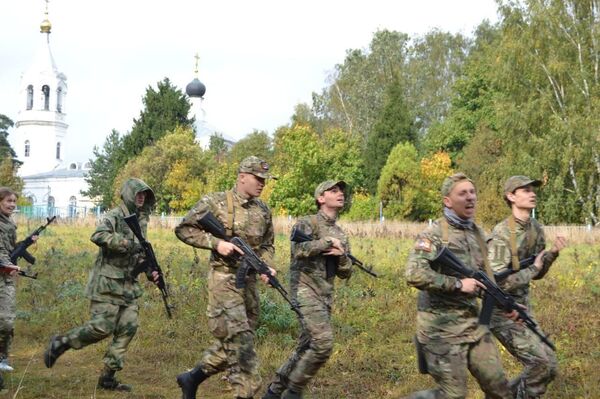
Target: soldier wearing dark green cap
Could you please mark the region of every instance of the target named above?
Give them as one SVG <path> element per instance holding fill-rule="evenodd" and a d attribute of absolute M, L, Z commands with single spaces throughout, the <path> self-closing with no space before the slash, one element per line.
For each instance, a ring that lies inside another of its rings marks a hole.
<path fill-rule="evenodd" d="M 138 328 L 138 308 L 137 300 L 143 293 L 137 277 L 132 276 L 133 269 L 144 260 L 141 245 L 125 222 L 123 218 L 135 213 L 145 237 L 150 212 L 155 202 L 155 196 L 150 187 L 140 179 L 130 178 L 123 185 L 121 192 L 121 202 L 119 206 L 107 212 L 91 237 L 91 241 L 100 248 L 86 288 L 86 296 L 91 299 L 91 320 L 84 325 L 73 329 L 64 334 L 52 337 L 44 356 L 45 366 L 50 368 L 63 353 L 69 349 L 80 349 L 104 339 L 112 335 L 112 339 L 104 358 L 104 368 L 98 382 L 98 387 L 102 389 L 121 391 L 131 391 L 131 385 L 120 383 L 115 377 L 115 372 L 123 368 L 125 353 Z M 156 282 L 158 275 L 155 271 L 149 278 Z"/>
<path fill-rule="evenodd" d="M 223 225 L 229 238 L 236 236 L 241 238 L 269 265 L 273 264 L 274 246 L 274 234 L 271 211 L 265 203 L 258 199 L 265 185 L 265 179 L 274 178 L 271 174 L 269 164 L 258 157 L 250 156 L 240 163 L 236 185 L 230 191 L 207 194 L 191 209 L 175 230 L 177 237 L 186 244 L 211 251 L 208 281 L 208 328 L 214 339 L 213 345 L 205 350 L 199 363 L 192 370 L 177 375 L 177 381 L 182 391 L 182 399 L 195 399 L 198 386 L 210 376 L 226 370 L 235 398 L 252 398 L 261 386 L 258 361 L 254 347 L 255 331 L 259 315 L 259 299 L 255 274 L 248 274 L 245 288 L 237 288 L 235 282 L 237 269 L 241 266 L 242 259 L 233 255 L 244 253 L 238 247 L 205 231 L 198 221 L 210 211 Z M 271 269 L 273 276 L 276 271 Z M 260 277 L 266 282 L 265 276 Z"/>
<path fill-rule="evenodd" d="M 299 306 L 304 318 L 300 320 L 302 329 L 295 352 L 291 356 L 278 370 L 263 399 L 294 399 L 301 398 L 305 387 L 330 357 L 333 347 L 333 331 L 331 323 L 331 310 L 333 302 L 334 280 L 336 276 L 343 279 L 349 278 L 352 271 L 352 263 L 346 255 L 350 250 L 348 238 L 341 228 L 336 223 L 339 211 L 344 207 L 346 183 L 343 181 L 329 180 L 318 185 L 313 196 L 319 208 L 318 214 L 300 218 L 293 228 L 312 237 L 314 240 L 301 243 L 292 242 L 290 274 L 290 282 L 292 298 Z M 328 275 L 327 259 L 333 262 L 333 274 Z"/>
<path fill-rule="evenodd" d="M 564 237 L 557 237 L 551 250 L 545 251 L 546 242 L 542 226 L 534 219 L 529 216 L 536 205 L 536 194 L 535 189 L 541 185 L 541 181 L 524 176 L 512 176 L 506 181 L 504 189 L 504 199 L 511 209 L 511 215 L 494 227 L 489 244 L 489 258 L 492 268 L 497 275 L 510 273 L 508 277 L 498 282 L 501 287 L 512 295 L 517 302 L 527 307 L 531 316 L 532 307 L 529 298 L 530 281 L 544 277 L 566 243 Z M 511 381 L 511 388 L 518 399 L 540 397 L 546 390 L 547 386 L 557 374 L 557 360 L 554 352 L 522 325 L 503 317 L 501 310 L 495 310 L 492 318 L 491 329 L 493 333 L 509 352 L 523 364 L 524 369 L 519 377 Z M 524 267 L 520 267 L 520 260 L 537 255 L 533 264 Z"/>
<path fill-rule="evenodd" d="M 512 398 L 496 346 L 487 327 L 479 324 L 478 319 L 479 313 L 478 294 L 483 285 L 474 279 L 449 276 L 431 264 L 443 246 L 447 246 L 467 267 L 486 270 L 486 274 L 491 274 L 488 262 L 484 232 L 474 223 L 477 195 L 473 182 L 465 174 L 457 173 L 445 179 L 441 189 L 443 200 L 443 217 L 437 220 L 418 236 L 414 248 L 410 253 L 406 268 L 406 276 L 408 284 L 420 290 L 418 297 L 417 330 L 416 338 L 420 344 L 430 374 L 438 384 L 437 388 L 410 394 L 409 399 L 465 398 L 467 394 L 467 369 L 476 378 L 481 388 L 489 398 Z"/>

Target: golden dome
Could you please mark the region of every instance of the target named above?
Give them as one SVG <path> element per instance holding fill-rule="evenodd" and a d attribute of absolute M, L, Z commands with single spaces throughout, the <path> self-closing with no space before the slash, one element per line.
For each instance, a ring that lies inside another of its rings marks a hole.
<path fill-rule="evenodd" d="M 48 16 L 46 12 L 46 17 L 42 22 L 40 26 L 40 32 L 43 33 L 50 33 L 52 25 L 48 19 Z"/>

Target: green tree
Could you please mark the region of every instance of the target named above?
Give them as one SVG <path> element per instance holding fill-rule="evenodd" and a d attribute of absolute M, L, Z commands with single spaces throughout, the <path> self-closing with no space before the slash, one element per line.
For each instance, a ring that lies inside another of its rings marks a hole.
<path fill-rule="evenodd" d="M 123 142 L 124 152 L 128 158 L 138 155 L 147 146 L 156 142 L 168 132 L 173 130 L 176 126 L 189 127 L 193 126 L 193 119 L 188 118 L 189 110 L 191 106 L 185 94 L 179 89 L 171 83 L 166 77 L 163 81 L 157 83 L 157 90 L 150 86 L 146 89 L 146 93 L 142 100 L 144 107 L 138 119 L 134 119 L 134 124 L 130 133 L 123 138 Z"/>
<path fill-rule="evenodd" d="M 206 172 L 213 168 L 214 162 L 212 155 L 208 152 L 201 149 L 195 142 L 195 135 L 190 128 L 177 127 L 154 144 L 146 147 L 138 157 L 131 159 L 119 173 L 115 179 L 113 187 L 113 194 L 114 202 L 118 201 L 122 184 L 129 177 L 137 177 L 145 181 L 154 190 L 157 200 L 156 211 L 161 212 L 180 212 L 187 211 L 191 205 L 198 201 L 205 190 L 207 182 Z"/>
<path fill-rule="evenodd" d="M 272 139 L 266 131 L 261 131 L 255 130 L 255 131 L 236 142 L 232 147 L 229 153 L 229 162 L 238 163 L 246 157 L 254 155 L 269 162 L 273 158 Z"/>
<path fill-rule="evenodd" d="M 365 187 L 372 193 L 376 192 L 377 188 L 377 183 L 382 169 L 385 164 L 390 152 L 398 143 L 405 142 L 415 143 L 416 139 L 416 132 L 413 122 L 413 118 L 408 109 L 404 98 L 404 94 L 399 82 L 397 81 L 393 84 L 388 86 L 386 100 L 383 108 L 375 122 L 372 131 L 369 136 L 367 142 L 364 155 L 364 159 L 369 161 L 365 163 Z"/>
<path fill-rule="evenodd" d="M 95 200 L 102 209 L 107 209 L 112 205 L 113 199 L 113 186 L 114 180 L 120 170 L 126 161 L 123 152 L 122 143 L 122 139 L 118 131 L 113 129 L 106 139 L 101 150 L 94 145 L 93 154 L 94 158 L 90 160 L 90 169 L 85 179 L 88 185 L 88 189 L 82 193 Z"/>
<path fill-rule="evenodd" d="M 21 162 L 17 161 L 15 153 L 8 141 L 8 129 L 14 126 L 13 120 L 4 115 L 0 114 L 0 186 L 7 186 L 20 193 L 24 185 L 23 181 L 17 174 Z"/>

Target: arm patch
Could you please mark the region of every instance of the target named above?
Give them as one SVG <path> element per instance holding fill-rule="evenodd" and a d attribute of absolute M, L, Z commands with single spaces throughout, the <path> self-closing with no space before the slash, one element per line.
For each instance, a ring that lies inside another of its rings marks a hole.
<path fill-rule="evenodd" d="M 419 250 L 427 252 L 431 252 L 432 250 L 432 243 L 429 239 L 425 238 L 420 238 L 416 241 L 415 246 L 415 250 Z"/>

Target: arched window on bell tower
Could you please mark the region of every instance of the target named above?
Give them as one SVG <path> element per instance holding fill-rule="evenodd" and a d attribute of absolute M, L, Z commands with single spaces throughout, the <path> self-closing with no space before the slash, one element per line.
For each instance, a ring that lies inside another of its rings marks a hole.
<path fill-rule="evenodd" d="M 62 89 L 60 86 L 57 90 L 57 98 L 56 111 L 60 113 L 62 113 L 62 106 L 63 96 Z"/>
<path fill-rule="evenodd" d="M 26 110 L 31 110 L 33 107 L 33 86 L 31 85 L 30 84 L 27 88 L 27 97 Z"/>
<path fill-rule="evenodd" d="M 27 140 L 25 141 L 24 152 L 24 157 L 29 157 L 30 155 L 30 144 L 29 140 Z"/>
<path fill-rule="evenodd" d="M 60 157 L 61 147 L 61 143 L 59 142 L 57 142 L 56 147 L 56 159 L 58 160 L 62 159 Z"/>
<path fill-rule="evenodd" d="M 44 110 L 49 110 L 50 90 L 50 89 L 48 85 L 43 85 L 42 88 L 43 97 L 44 101 Z"/>

